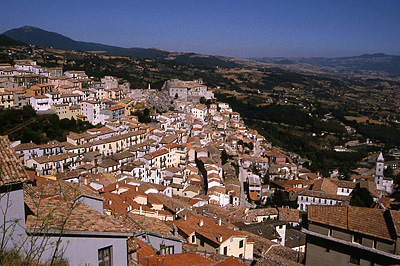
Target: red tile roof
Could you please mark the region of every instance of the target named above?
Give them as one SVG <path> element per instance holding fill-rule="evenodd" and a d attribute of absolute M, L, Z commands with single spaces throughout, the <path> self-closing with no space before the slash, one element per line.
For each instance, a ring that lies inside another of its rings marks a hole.
<path fill-rule="evenodd" d="M 299 222 L 300 218 L 299 211 L 298 209 L 288 208 L 278 208 L 278 219 L 281 221 L 295 222 Z"/>
<path fill-rule="evenodd" d="M 241 262 L 240 260 L 232 256 L 215 264 L 212 265 L 214 266 L 246 266 L 246 264 Z"/>
<path fill-rule="evenodd" d="M 145 243 L 136 238 L 135 237 L 135 241 L 140 245 L 140 249 L 137 251 L 138 255 L 138 261 L 140 265 L 147 266 L 159 265 L 168 266 L 210 266 L 216 263 L 215 261 L 205 257 L 202 255 L 195 253 L 170 254 L 164 256 L 162 255 L 157 258 L 155 250 Z"/>
<path fill-rule="evenodd" d="M 22 182 L 26 180 L 28 176 L 22 164 L 14 150 L 8 137 L 0 136 L 0 186 L 11 183 L 18 182 Z"/>
<path fill-rule="evenodd" d="M 315 191 L 321 191 L 332 194 L 336 194 L 338 189 L 338 186 L 331 181 L 325 178 L 321 178 L 323 179 L 316 180 L 312 187 L 312 190 Z"/>
<path fill-rule="evenodd" d="M 393 221 L 397 236 L 400 236 L 400 211 L 396 211 L 390 210 L 390 211 Z"/>
<path fill-rule="evenodd" d="M 392 240 L 384 215 L 384 211 L 379 209 L 375 209 L 351 206 L 347 207 L 341 206 L 332 206 L 310 205 L 308 208 L 308 221 L 314 222 L 346 230 L 388 240 Z M 400 219 L 400 217 L 396 212 L 395 216 Z"/>
<path fill-rule="evenodd" d="M 153 157 L 153 158 L 164 155 L 169 153 L 169 151 L 167 149 L 163 148 L 161 149 L 150 153 Z"/>
<path fill-rule="evenodd" d="M 190 216 L 185 220 L 183 219 L 175 221 L 174 224 L 183 232 L 187 235 L 189 235 L 194 232 L 199 234 L 213 242 L 219 245 L 224 242 L 228 239 L 233 236 L 245 236 L 241 232 L 235 231 L 224 226 L 221 226 L 215 223 L 212 219 L 204 217 L 198 216 Z M 218 240 L 218 236 L 222 236 L 222 240 L 220 243 Z M 201 221 L 204 223 L 201 225 Z"/>
<path fill-rule="evenodd" d="M 47 224 L 45 230 L 53 230 L 58 231 L 63 230 L 64 233 L 82 232 L 86 233 L 91 232 L 95 233 L 104 232 L 125 233 L 127 236 L 131 234 L 130 230 L 126 228 L 116 221 L 99 213 L 99 212 L 84 204 L 79 202 L 72 203 L 71 201 L 65 201 L 64 199 L 58 200 L 50 198 L 48 199 L 40 199 L 25 195 L 25 202 L 29 207 L 32 214 L 28 215 L 26 221 L 27 230 L 40 233 L 44 229 L 42 225 Z"/>

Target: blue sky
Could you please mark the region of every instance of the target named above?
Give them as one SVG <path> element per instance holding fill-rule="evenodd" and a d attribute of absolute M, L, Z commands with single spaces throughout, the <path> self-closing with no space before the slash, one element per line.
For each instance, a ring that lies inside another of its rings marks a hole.
<path fill-rule="evenodd" d="M 224 0 L 203 1 L 145 0 L 139 1 L 133 0 L 57 1 L 59 0 L 43 1 L 11 0 L 0 9 L 0 32 L 28 25 L 59 33 L 76 40 L 96 42 L 126 47 L 156 48 L 175 51 L 239 57 L 283 57 L 318 56 L 331 57 L 361 55 L 367 53 L 383 53 L 400 55 L 400 1 L 370 0 L 327 1 L 307 0 L 246 1 Z"/>

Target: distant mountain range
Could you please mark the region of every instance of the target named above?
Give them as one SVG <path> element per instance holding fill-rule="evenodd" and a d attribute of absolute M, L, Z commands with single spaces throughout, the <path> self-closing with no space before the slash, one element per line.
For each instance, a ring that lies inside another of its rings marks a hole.
<path fill-rule="evenodd" d="M 33 26 L 24 26 L 24 27 L 13 29 L 5 32 L 2 34 L 15 40 L 20 41 L 25 43 L 42 47 L 49 47 L 67 50 L 78 50 L 113 56 L 124 56 L 155 59 L 168 59 L 183 63 L 189 63 L 209 65 L 217 65 L 223 67 L 234 67 L 238 66 L 236 63 L 225 60 L 221 57 L 201 55 L 193 53 L 183 53 L 173 52 L 151 48 L 125 48 L 116 46 L 106 45 L 98 43 L 77 41 L 70 38 L 54 32 L 50 32 Z"/>
<path fill-rule="evenodd" d="M 350 71 L 381 71 L 396 74 L 400 74 L 400 56 L 391 55 L 387 55 L 382 53 L 377 53 L 375 54 L 366 54 L 358 56 L 348 57 L 326 58 L 321 57 L 301 58 L 289 58 L 249 58 L 253 60 L 260 62 L 273 63 L 283 65 L 291 65 L 295 64 L 304 63 L 310 64 L 314 66 L 321 67 L 327 67 L 336 69 L 340 69 L 347 72 Z"/>
<path fill-rule="evenodd" d="M 396 75 L 400 75 L 400 56 L 381 54 L 367 54 L 359 56 L 349 57 L 327 58 L 320 57 L 304 58 L 268 58 L 264 57 L 243 59 L 204 55 L 193 53 L 188 53 L 174 52 L 151 48 L 126 48 L 89 42 L 76 41 L 70 38 L 54 32 L 50 32 L 33 26 L 25 26 L 4 32 L 0 37 L 0 45 L 21 45 L 28 44 L 43 47 L 51 47 L 59 49 L 72 50 L 77 50 L 112 56 L 124 56 L 155 59 L 166 59 L 181 63 L 201 64 L 211 66 L 229 67 L 230 68 L 243 66 L 264 67 L 277 67 L 295 72 L 322 73 L 337 75 L 362 75 L 370 77 L 378 77 L 384 72 L 391 76 Z"/>

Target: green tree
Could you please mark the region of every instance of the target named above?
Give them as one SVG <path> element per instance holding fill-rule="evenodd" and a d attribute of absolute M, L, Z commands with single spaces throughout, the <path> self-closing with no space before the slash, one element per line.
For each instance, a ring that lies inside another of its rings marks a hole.
<path fill-rule="evenodd" d="M 281 190 L 277 189 L 274 193 L 271 200 L 273 201 L 271 202 L 273 206 L 281 207 L 282 206 L 287 206 L 288 201 L 288 197 L 286 192 Z"/>
<path fill-rule="evenodd" d="M 387 177 L 394 177 L 394 172 L 392 167 L 390 166 L 388 166 L 383 172 L 384 176 Z"/>
<path fill-rule="evenodd" d="M 138 117 L 138 121 L 141 123 L 150 123 L 152 121 L 149 114 L 149 108 L 148 110 L 147 108 L 142 111 L 144 112 L 137 110 L 139 111 L 136 111 L 132 114 Z"/>
<path fill-rule="evenodd" d="M 372 207 L 373 203 L 374 203 L 373 198 L 367 188 L 358 188 L 353 191 L 351 196 L 350 205 L 354 206 L 365 207 Z"/>
<path fill-rule="evenodd" d="M 269 173 L 266 173 L 263 178 L 264 185 L 265 184 L 270 184 L 270 178 Z"/>
<path fill-rule="evenodd" d="M 222 149 L 221 156 L 221 162 L 223 166 L 227 161 L 229 158 L 229 157 L 225 149 L 223 151 Z"/>
<path fill-rule="evenodd" d="M 260 174 L 260 172 L 257 168 L 255 164 L 253 164 L 251 168 L 252 173 L 259 176 Z"/>

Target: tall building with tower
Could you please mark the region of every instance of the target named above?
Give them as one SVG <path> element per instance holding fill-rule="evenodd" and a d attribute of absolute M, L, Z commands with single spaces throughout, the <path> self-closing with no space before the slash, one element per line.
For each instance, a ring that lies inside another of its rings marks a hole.
<path fill-rule="evenodd" d="M 386 177 L 384 177 L 384 171 L 385 167 L 384 158 L 382 152 L 381 152 L 378 157 L 377 159 L 376 166 L 375 178 L 374 178 L 377 188 L 379 196 L 390 194 L 392 193 L 393 183 L 393 179 Z"/>

